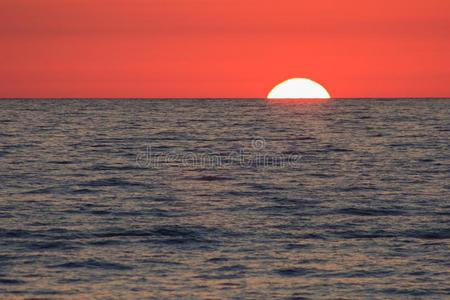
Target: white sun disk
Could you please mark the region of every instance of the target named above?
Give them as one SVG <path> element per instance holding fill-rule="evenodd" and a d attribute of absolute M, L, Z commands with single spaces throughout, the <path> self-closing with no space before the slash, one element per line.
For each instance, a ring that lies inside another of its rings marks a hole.
<path fill-rule="evenodd" d="M 270 92 L 267 97 L 269 99 L 329 99 L 330 95 L 325 88 L 318 83 L 312 80 L 305 78 L 293 78 L 282 82 L 274 87 Z"/>

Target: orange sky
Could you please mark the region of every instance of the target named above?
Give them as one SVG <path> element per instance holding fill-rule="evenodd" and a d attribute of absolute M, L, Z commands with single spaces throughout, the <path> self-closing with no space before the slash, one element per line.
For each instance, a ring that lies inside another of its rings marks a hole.
<path fill-rule="evenodd" d="M 323 84 L 334 97 L 450 97 L 450 0 L 269 0 L 12 0 L 0 0 L 0 97 L 265 97 L 274 84 L 291 77 L 308 77 Z"/>

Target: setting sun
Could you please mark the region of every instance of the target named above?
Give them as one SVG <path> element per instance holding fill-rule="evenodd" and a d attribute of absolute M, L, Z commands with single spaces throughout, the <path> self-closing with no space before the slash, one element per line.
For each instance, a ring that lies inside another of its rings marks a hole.
<path fill-rule="evenodd" d="M 305 78 L 293 78 L 282 82 L 274 87 L 270 92 L 267 97 L 269 99 L 329 99 L 330 95 L 325 88 L 318 83 L 309 79 Z"/>

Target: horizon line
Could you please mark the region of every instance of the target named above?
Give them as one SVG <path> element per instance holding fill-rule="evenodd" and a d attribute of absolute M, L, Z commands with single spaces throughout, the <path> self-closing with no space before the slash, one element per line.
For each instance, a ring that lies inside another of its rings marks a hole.
<path fill-rule="evenodd" d="M 0 101 L 5 100 L 273 100 L 285 100 L 283 99 L 270 99 L 266 97 L 0 97 Z M 286 100 L 409 100 L 450 100 L 450 96 L 446 97 L 438 97 L 435 96 L 431 97 L 343 97 L 319 98 L 305 99 L 301 98 L 285 99 Z"/>

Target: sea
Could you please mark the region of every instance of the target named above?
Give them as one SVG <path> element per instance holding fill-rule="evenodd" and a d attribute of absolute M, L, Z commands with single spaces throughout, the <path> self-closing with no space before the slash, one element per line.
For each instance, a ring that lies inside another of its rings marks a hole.
<path fill-rule="evenodd" d="M 448 299 L 450 295 L 450 99 L 341 99 L 297 101 L 269 101 L 262 99 L 1 99 L 0 104 L 0 299 L 424 299 Z"/>

